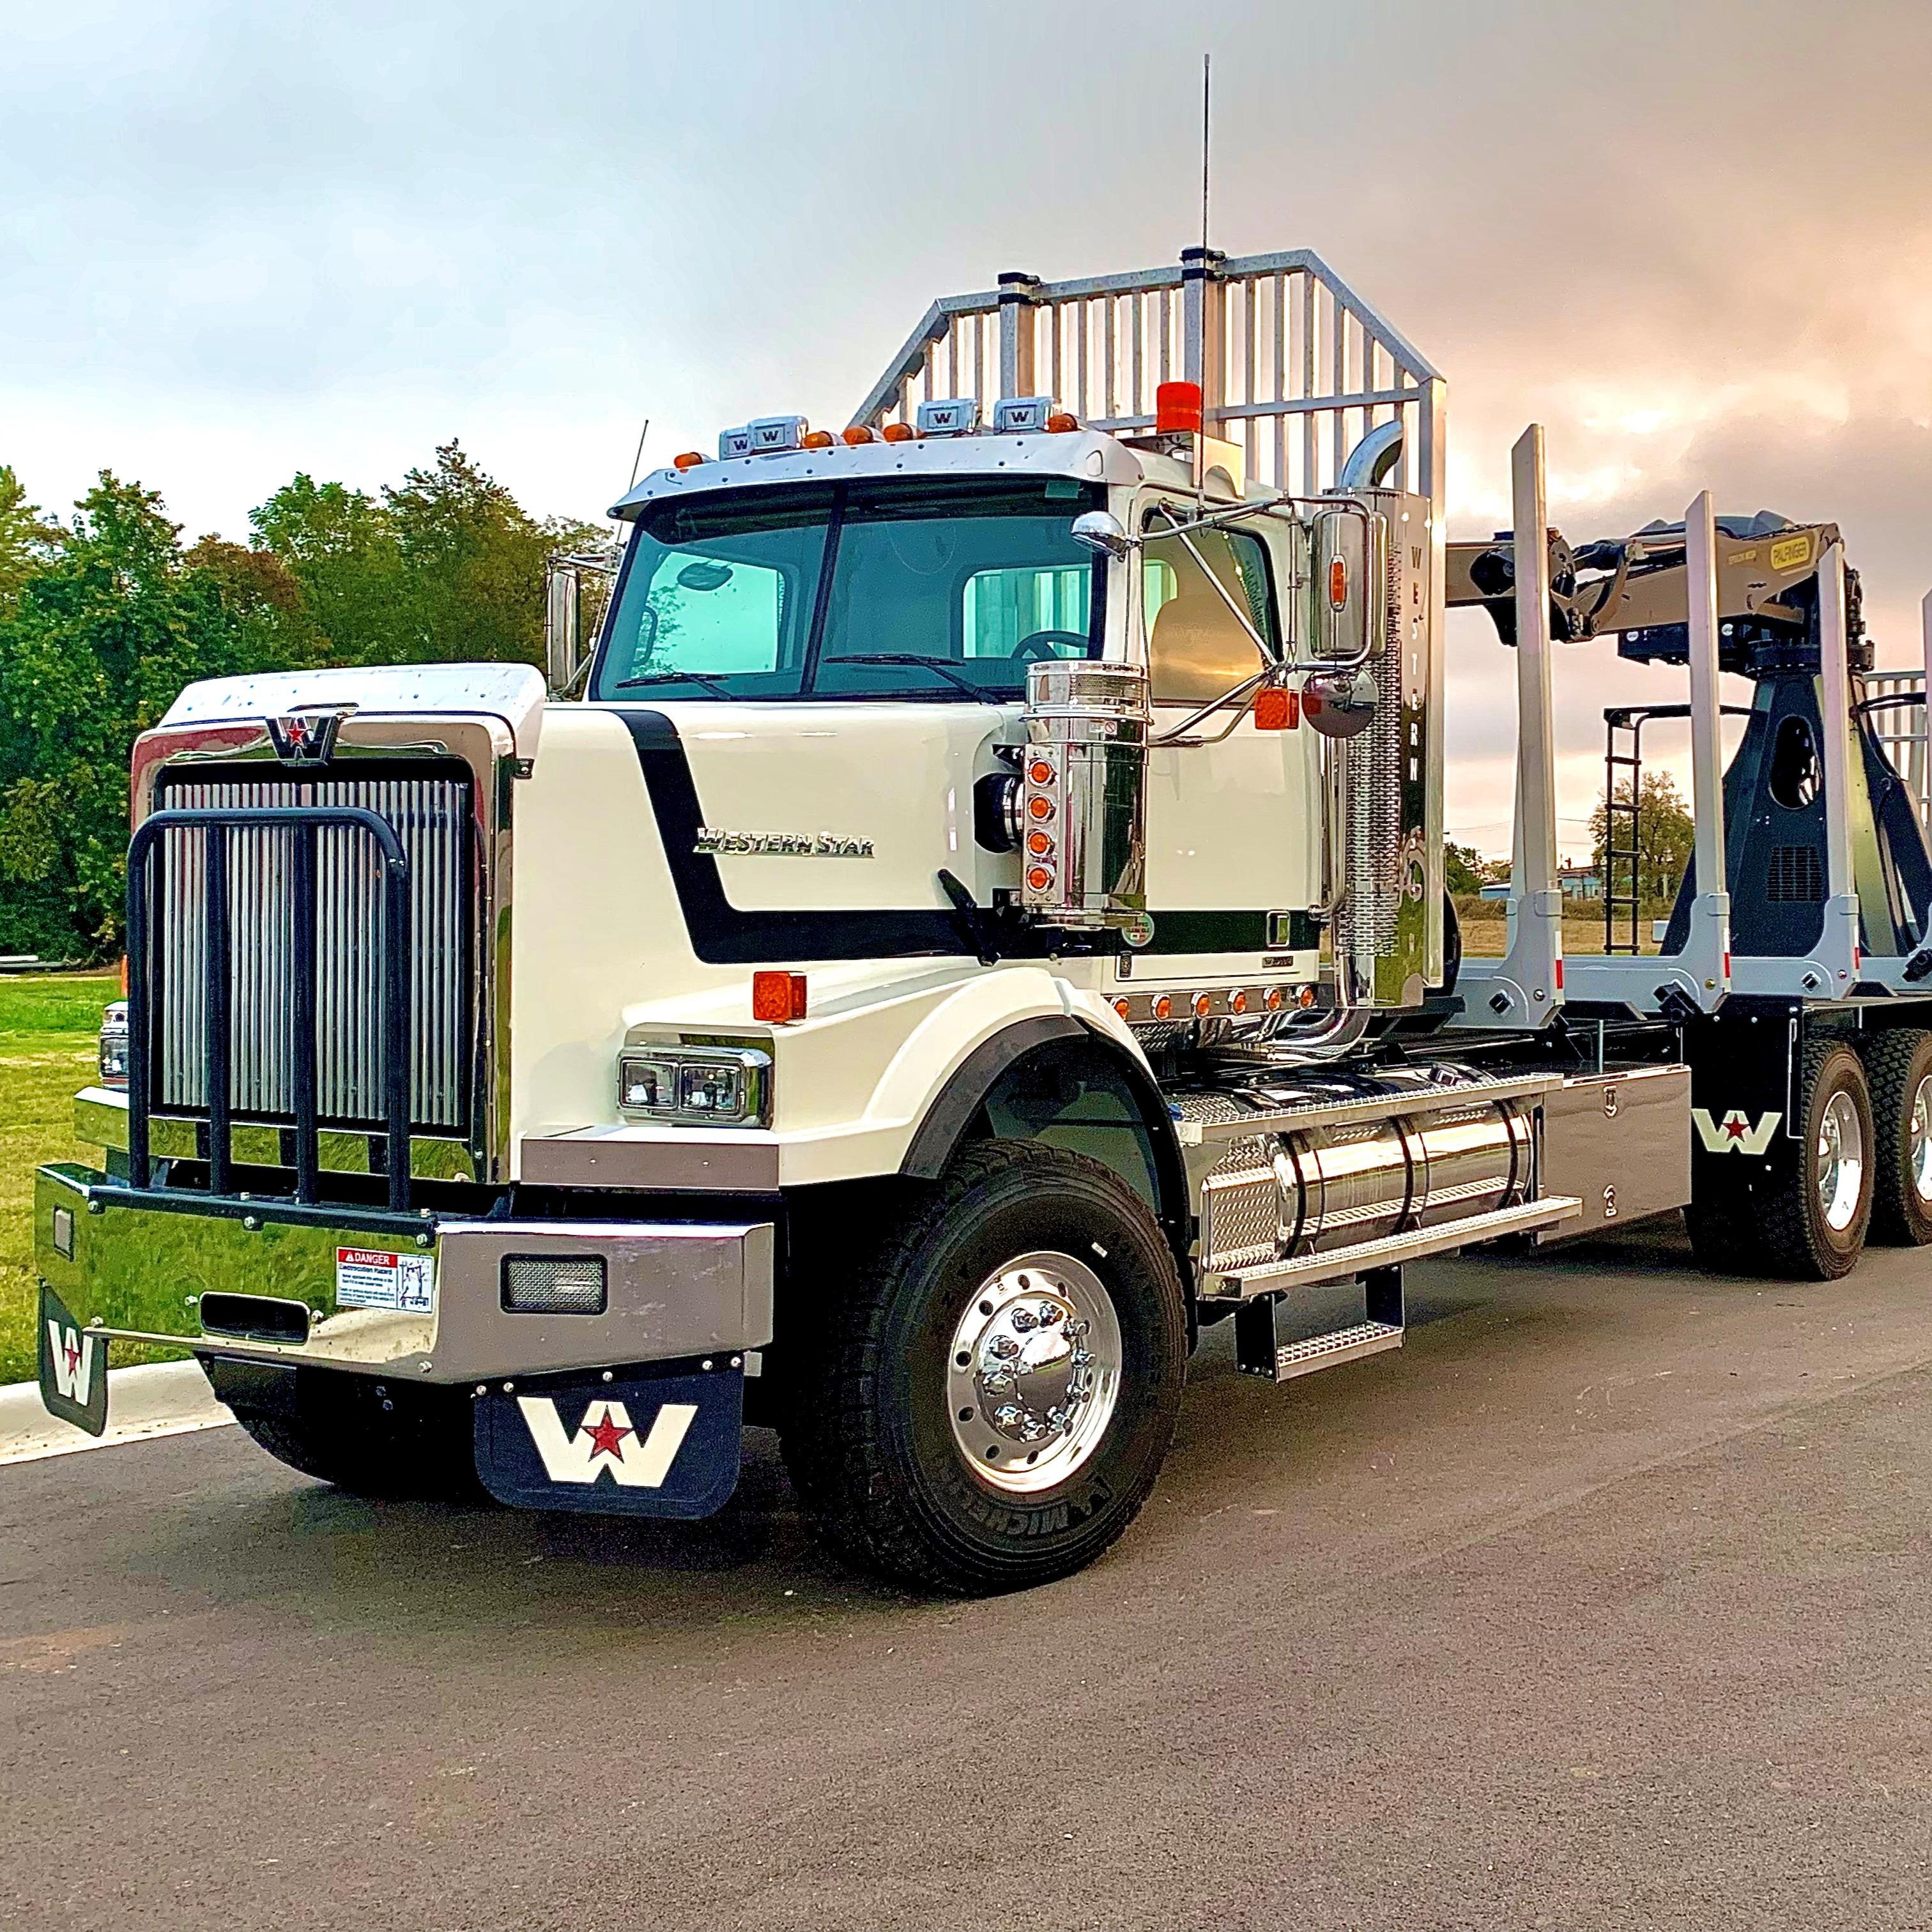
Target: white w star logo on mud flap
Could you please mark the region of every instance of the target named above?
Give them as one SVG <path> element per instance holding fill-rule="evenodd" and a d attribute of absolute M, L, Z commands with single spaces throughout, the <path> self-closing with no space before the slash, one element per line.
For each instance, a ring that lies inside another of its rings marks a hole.
<path fill-rule="evenodd" d="M 657 1488 L 662 1485 L 698 1410 L 694 1403 L 667 1402 L 660 1406 L 647 1434 L 640 1438 L 632 1424 L 625 1403 L 614 1400 L 592 1400 L 574 1432 L 566 1432 L 554 1399 L 520 1396 L 517 1402 L 550 1480 L 558 1483 L 594 1484 L 608 1473 L 618 1486 Z"/>
<path fill-rule="evenodd" d="M 1706 1151 L 1713 1154 L 1736 1152 L 1754 1156 L 1762 1156 L 1784 1117 L 1780 1112 L 1766 1112 L 1754 1126 L 1743 1110 L 1734 1107 L 1715 1119 L 1708 1108 L 1693 1108 L 1691 1115 Z"/>

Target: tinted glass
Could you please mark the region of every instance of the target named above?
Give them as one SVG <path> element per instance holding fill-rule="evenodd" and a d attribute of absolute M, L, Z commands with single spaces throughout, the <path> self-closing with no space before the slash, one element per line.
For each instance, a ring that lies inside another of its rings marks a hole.
<path fill-rule="evenodd" d="M 880 697 L 1007 700 L 1023 695 L 1027 664 L 1043 657 L 1097 655 L 1101 628 L 1092 598 L 1091 555 L 1072 541 L 1070 524 L 1101 493 L 1071 480 L 1040 482 L 772 491 L 720 502 L 665 506 L 636 530 L 592 688 L 596 697 Z"/>

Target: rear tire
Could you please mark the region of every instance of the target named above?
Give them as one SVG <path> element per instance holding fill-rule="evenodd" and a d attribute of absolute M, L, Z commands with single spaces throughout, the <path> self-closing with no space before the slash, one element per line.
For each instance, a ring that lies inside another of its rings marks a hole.
<path fill-rule="evenodd" d="M 1768 1270 L 1783 1278 L 1828 1280 L 1842 1278 L 1856 1264 L 1865 1244 L 1872 1212 L 1876 1138 L 1870 1096 L 1863 1064 L 1854 1050 L 1842 1042 L 1818 1041 L 1805 1048 L 1801 1071 L 1802 1115 L 1798 1184 L 1759 1203 L 1758 1234 Z"/>
<path fill-rule="evenodd" d="M 1887 1030 L 1870 1037 L 1863 1052 L 1876 1130 L 1871 1239 L 1894 1245 L 1923 1246 L 1932 1243 L 1932 1031 L 1916 1028 Z"/>
<path fill-rule="evenodd" d="M 820 1229 L 802 1258 L 794 1292 L 822 1290 L 824 1302 L 794 1310 L 801 1333 L 781 1428 L 782 1450 L 803 1508 L 830 1542 L 850 1561 L 904 1585 L 963 1595 L 992 1594 L 1055 1580 L 1089 1564 L 1124 1532 L 1149 1493 L 1172 1437 L 1184 1380 L 1187 1335 L 1184 1294 L 1173 1253 L 1147 1204 L 1118 1175 L 1094 1161 L 1035 1144 L 994 1143 L 970 1149 L 937 1186 L 899 1206 L 877 1238 L 860 1245 L 846 1228 Z"/>

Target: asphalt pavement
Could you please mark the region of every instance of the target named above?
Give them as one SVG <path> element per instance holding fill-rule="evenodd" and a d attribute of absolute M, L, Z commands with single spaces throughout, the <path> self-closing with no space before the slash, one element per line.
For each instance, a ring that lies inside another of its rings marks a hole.
<path fill-rule="evenodd" d="M 654 1526 L 362 1502 L 307 1481 L 224 1429 L 0 1468 L 0 1923 L 13 1928 L 1882 1928 L 1932 1924 L 1932 1255 L 1876 1251 L 1849 1282 L 1824 1287 L 1703 1278 L 1671 1228 L 1530 1259 L 1472 1258 L 1414 1269 L 1408 1347 L 1277 1389 L 1236 1376 L 1224 1328 L 1198 1357 L 1174 1454 L 1141 1522 L 1100 1564 L 1064 1585 L 985 1604 L 919 1601 L 847 1574 L 803 1533 L 770 1437 L 755 1435 L 740 1495 L 709 1523 Z"/>

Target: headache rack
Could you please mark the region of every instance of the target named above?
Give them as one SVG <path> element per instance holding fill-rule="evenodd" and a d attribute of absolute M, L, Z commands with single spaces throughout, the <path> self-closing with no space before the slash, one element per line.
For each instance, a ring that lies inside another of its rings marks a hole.
<path fill-rule="evenodd" d="M 411 1197 L 412 1018 L 410 999 L 412 884 L 409 855 L 395 827 L 376 811 L 357 806 L 310 804 L 160 809 L 146 818 L 129 847 L 126 910 L 128 1025 L 128 1159 L 130 1187 L 145 1191 L 154 1186 L 150 1130 L 157 1100 L 157 934 L 151 909 L 164 841 L 199 844 L 205 942 L 199 949 L 206 1078 L 203 1103 L 208 1196 L 230 1197 L 236 1186 L 232 1139 L 235 1082 L 233 834 L 266 833 L 286 844 L 291 933 L 286 992 L 295 1204 L 320 1208 L 320 1119 L 317 1102 L 317 832 L 344 830 L 374 845 L 380 880 L 380 1072 L 388 1210 L 407 1214 Z"/>

